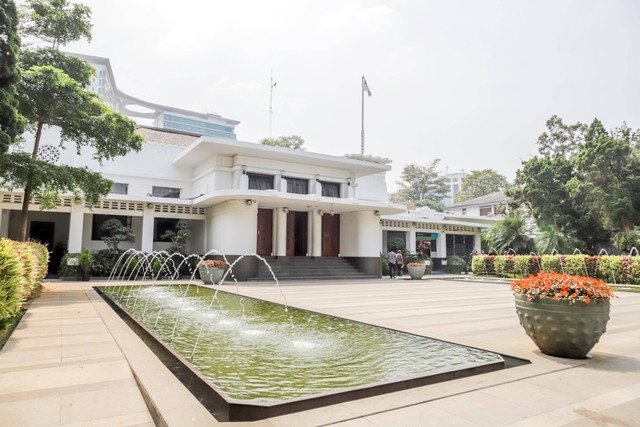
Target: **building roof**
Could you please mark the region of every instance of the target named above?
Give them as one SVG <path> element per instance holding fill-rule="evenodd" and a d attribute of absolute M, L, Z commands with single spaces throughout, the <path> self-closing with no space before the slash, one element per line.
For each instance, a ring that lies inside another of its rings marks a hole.
<path fill-rule="evenodd" d="M 186 147 L 190 145 L 202 135 L 187 132 L 141 125 L 137 125 L 137 133 L 143 136 L 146 141 Z"/>
<path fill-rule="evenodd" d="M 426 207 L 408 211 L 401 213 L 389 215 L 382 215 L 381 220 L 402 221 L 420 223 L 427 223 L 449 225 L 468 226 L 484 228 L 488 228 L 496 222 L 497 218 L 449 214 L 436 211 Z"/>
<path fill-rule="evenodd" d="M 461 202 L 452 204 L 446 207 L 449 208 L 458 208 L 470 206 L 481 205 L 487 205 L 494 204 L 507 201 L 509 199 L 503 191 L 500 191 L 492 193 L 486 195 L 471 199 Z"/>

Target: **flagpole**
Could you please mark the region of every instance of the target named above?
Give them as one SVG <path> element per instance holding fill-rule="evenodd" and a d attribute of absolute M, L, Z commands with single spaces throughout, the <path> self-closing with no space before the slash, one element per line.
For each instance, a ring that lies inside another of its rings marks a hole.
<path fill-rule="evenodd" d="M 269 116 L 269 139 L 271 139 L 272 133 L 272 122 L 273 110 L 272 106 L 273 92 L 273 88 L 278 84 L 273 82 L 273 73 L 271 70 L 270 87 L 270 95 Z"/>
<path fill-rule="evenodd" d="M 364 153 L 364 80 L 365 80 L 364 76 L 362 76 L 361 87 L 361 154 L 363 157 Z"/>

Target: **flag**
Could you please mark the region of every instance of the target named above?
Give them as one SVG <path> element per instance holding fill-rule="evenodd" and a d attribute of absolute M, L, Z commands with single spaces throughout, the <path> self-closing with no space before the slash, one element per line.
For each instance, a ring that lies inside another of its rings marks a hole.
<path fill-rule="evenodd" d="M 371 95 L 372 95 L 367 83 L 367 82 L 364 76 L 362 76 L 362 88 L 363 92 L 367 92 L 368 96 L 371 97 Z"/>

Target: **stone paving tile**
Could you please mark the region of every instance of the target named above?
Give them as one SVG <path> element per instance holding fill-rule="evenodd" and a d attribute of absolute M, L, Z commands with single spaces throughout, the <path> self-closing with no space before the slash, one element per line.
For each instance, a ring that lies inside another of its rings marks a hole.
<path fill-rule="evenodd" d="M 48 397 L 38 398 L 34 397 L 27 400 L 18 401 L 0 402 L 0 425 L 11 427 L 28 427 L 51 426 L 60 426 L 61 402 L 60 396 L 50 396 Z"/>
<path fill-rule="evenodd" d="M 83 391 L 78 393 L 63 395 L 61 398 L 61 414 L 60 418 L 61 424 L 84 422 L 127 415 L 135 412 L 145 405 L 139 390 L 135 383 L 127 386 L 93 391 Z"/>
<path fill-rule="evenodd" d="M 414 427 L 418 426 L 425 427 L 476 427 L 482 425 L 468 420 L 446 411 L 437 408 L 429 404 L 424 404 L 402 409 L 401 415 L 394 411 L 386 412 L 369 416 L 365 418 L 370 421 L 376 426 L 381 427 L 385 426 L 404 427 Z M 338 424 L 340 427 L 344 424 Z"/>

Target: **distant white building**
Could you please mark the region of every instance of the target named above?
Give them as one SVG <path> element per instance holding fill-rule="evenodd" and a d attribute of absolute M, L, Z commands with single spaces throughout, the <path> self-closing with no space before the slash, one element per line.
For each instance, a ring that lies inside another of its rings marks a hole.
<path fill-rule="evenodd" d="M 452 203 L 456 194 L 461 190 L 465 177 L 464 171 L 460 172 L 452 173 L 446 173 L 445 176 L 446 182 L 449 188 L 449 190 L 446 196 L 443 201 L 446 205 Z"/>
<path fill-rule="evenodd" d="M 86 61 L 95 68 L 96 74 L 91 78 L 91 82 L 87 89 L 99 94 L 105 104 L 115 111 L 136 118 L 149 119 L 153 121 L 153 126 L 160 128 L 176 130 L 209 136 L 236 139 L 235 128 L 239 121 L 226 118 L 216 114 L 208 113 L 201 113 L 153 103 L 136 98 L 121 91 L 117 87 L 109 59 L 101 57 L 71 53 L 70 54 Z"/>
<path fill-rule="evenodd" d="M 449 205 L 445 209 L 447 213 L 464 216 L 473 217 L 495 217 L 502 218 L 508 199 L 507 195 L 502 191 L 496 192 L 462 202 Z"/>

